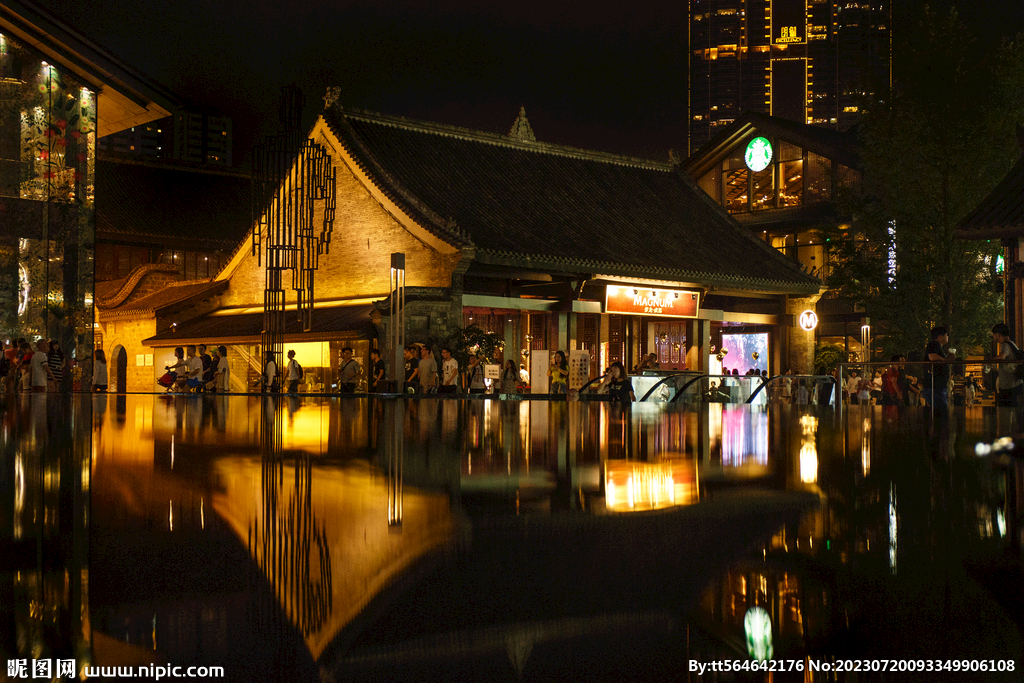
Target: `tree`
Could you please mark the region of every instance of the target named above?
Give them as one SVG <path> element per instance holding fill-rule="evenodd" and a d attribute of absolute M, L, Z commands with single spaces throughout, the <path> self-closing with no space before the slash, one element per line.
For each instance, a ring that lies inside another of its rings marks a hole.
<path fill-rule="evenodd" d="M 883 349 L 886 354 L 923 348 L 932 325 L 946 325 L 960 350 L 979 349 L 987 342 L 991 324 L 1002 319 L 1001 300 L 994 287 L 998 243 L 956 239 L 956 224 L 985 197 L 1007 172 L 1016 156 L 1015 123 L 1024 120 L 1024 50 L 1020 39 L 984 56 L 953 9 L 943 18 L 926 11 L 912 42 L 897 52 L 895 66 L 898 76 L 893 88 L 874 101 L 867 101 L 859 132 L 864 180 L 857 191 L 840 186 L 840 203 L 845 220 L 821 229 L 834 267 L 827 283 L 858 305 L 875 321 L 887 321 Z"/>
<path fill-rule="evenodd" d="M 467 367 L 470 353 L 482 356 L 485 363 L 493 363 L 498 355 L 504 348 L 504 340 L 500 338 L 493 332 L 483 330 L 474 324 L 463 328 L 455 327 L 442 344 L 448 349 L 463 370 Z"/>

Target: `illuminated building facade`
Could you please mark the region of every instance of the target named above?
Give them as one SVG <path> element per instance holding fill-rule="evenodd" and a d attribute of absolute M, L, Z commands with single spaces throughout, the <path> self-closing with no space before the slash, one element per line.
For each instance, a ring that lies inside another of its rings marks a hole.
<path fill-rule="evenodd" d="M 503 356 L 494 360 L 529 363 L 534 392 L 546 393 L 548 354 L 586 350 L 590 362 L 580 374 L 594 378 L 615 360 L 632 367 L 654 352 L 665 370 L 707 370 L 727 326 L 746 325 L 766 341 L 755 357 L 731 358 L 730 366 L 746 371 L 760 360 L 774 368 L 802 364 L 788 357 L 805 333 L 789 330 L 796 315 L 820 296 L 821 281 L 746 232 L 723 208 L 714 206 L 677 166 L 537 142 L 532 136 L 498 135 L 349 109 L 331 104 L 313 125 L 308 137 L 329 149 L 336 172 L 338 230 L 319 259 L 312 330 L 298 324 L 294 291 L 286 302 L 285 344 L 296 351 L 305 372 L 302 392 L 330 392 L 337 379 L 341 348 L 351 345 L 357 361 L 368 367 L 370 349 L 388 339 L 390 254 L 406 254 L 408 285 L 404 306 L 407 342 L 447 339 L 454 329 L 475 325 L 504 342 Z M 151 390 L 175 346 L 204 343 L 231 344 L 232 380 L 244 388 L 246 378 L 258 375 L 266 277 L 248 236 L 212 282 L 184 281 L 178 288 L 189 310 L 172 311 L 167 297 L 153 299 L 140 279 L 140 292 L 103 298 L 98 316 L 109 358 L 124 348 L 129 359 L 144 359 L 127 390 Z M 528 130 L 523 111 L 512 132 Z M 801 342 L 801 359 L 810 349 Z"/>
<path fill-rule="evenodd" d="M 751 232 L 823 280 L 829 276 L 828 250 L 815 229 L 823 222 L 837 220 L 837 199 L 846 189 L 858 186 L 861 181 L 861 166 L 856 135 L 761 114 L 748 112 L 718 131 L 711 140 L 684 162 L 683 168 L 711 198 Z M 818 325 L 815 332 L 818 339 L 838 343 L 854 354 L 861 354 L 860 331 L 865 316 L 827 291 L 817 303 Z"/>
<path fill-rule="evenodd" d="M 173 104 L 172 97 L 41 9 L 27 3 L 7 2 L 0 9 L 0 285 L 0 340 L 23 338 L 33 341 L 41 337 L 59 340 L 66 354 L 87 362 L 84 372 L 90 372 L 92 344 L 95 217 L 97 197 L 96 138 L 167 116 Z"/>
<path fill-rule="evenodd" d="M 863 0 L 690 0 L 688 70 L 689 150 L 691 154 L 744 113 L 750 111 L 845 131 L 858 121 L 863 97 L 876 83 L 889 83 L 891 31 L 890 0 L 870 2 Z"/>
<path fill-rule="evenodd" d="M 98 140 L 98 149 L 103 152 L 154 159 L 171 159 L 196 164 L 232 167 L 233 129 L 232 119 L 204 114 L 179 110 L 173 116 L 139 126 L 135 126 Z"/>

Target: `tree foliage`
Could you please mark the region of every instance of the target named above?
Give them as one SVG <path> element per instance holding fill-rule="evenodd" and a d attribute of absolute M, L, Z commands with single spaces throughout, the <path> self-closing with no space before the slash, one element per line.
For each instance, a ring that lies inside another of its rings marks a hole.
<path fill-rule="evenodd" d="M 443 346 L 448 349 L 464 371 L 467 366 L 470 354 L 474 353 L 482 357 L 485 363 L 493 363 L 504 347 L 504 340 L 494 333 L 489 331 L 485 331 L 474 324 L 463 328 L 455 327 L 444 341 Z"/>
<path fill-rule="evenodd" d="M 819 342 L 815 345 L 814 362 L 814 373 L 820 375 L 829 374 L 841 363 L 848 361 L 848 355 L 844 347 L 837 344 L 826 342 Z"/>
<path fill-rule="evenodd" d="M 828 284 L 863 308 L 873 320 L 886 321 L 884 353 L 906 352 L 925 346 L 931 326 L 942 324 L 950 328 L 953 345 L 965 351 L 981 348 L 993 323 L 1002 320 L 1001 299 L 994 286 L 998 242 L 957 239 L 957 223 L 982 200 L 1004 176 L 1020 151 L 1015 140 L 1015 124 L 1024 120 L 1024 51 L 1020 38 L 984 55 L 953 10 L 941 18 L 926 10 L 912 42 L 899 50 L 895 63 L 897 76 L 892 89 L 866 104 L 860 132 L 863 181 L 859 189 L 840 194 L 841 220 L 822 229 L 833 267 Z M 892 255 L 895 259 L 896 273 L 890 273 Z"/>

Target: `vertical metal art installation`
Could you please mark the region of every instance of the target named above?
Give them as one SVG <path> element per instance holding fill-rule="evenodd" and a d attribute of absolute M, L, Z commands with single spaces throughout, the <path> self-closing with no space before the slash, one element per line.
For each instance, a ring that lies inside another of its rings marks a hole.
<path fill-rule="evenodd" d="M 335 172 L 329 154 L 322 145 L 301 135 L 301 115 L 304 99 L 300 90 L 292 85 L 282 89 L 280 112 L 281 131 L 254 149 L 253 230 L 253 253 L 265 268 L 264 321 L 262 336 L 263 364 L 270 351 L 277 366 L 281 368 L 286 303 L 285 272 L 290 271 L 292 289 L 296 292 L 298 317 L 305 332 L 311 330 L 314 293 L 314 274 L 318 267 L 320 255 L 328 253 L 336 208 Z M 322 211 L 322 220 L 317 220 L 318 211 Z"/>

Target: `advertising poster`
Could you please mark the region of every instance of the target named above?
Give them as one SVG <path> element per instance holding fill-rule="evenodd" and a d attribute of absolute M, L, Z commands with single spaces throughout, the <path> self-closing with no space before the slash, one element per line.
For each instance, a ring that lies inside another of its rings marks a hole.
<path fill-rule="evenodd" d="M 550 387 L 550 378 L 548 375 L 548 370 L 550 363 L 550 351 L 546 350 L 532 350 L 530 357 L 530 368 L 531 390 L 531 394 L 545 394 L 549 393 Z"/>

